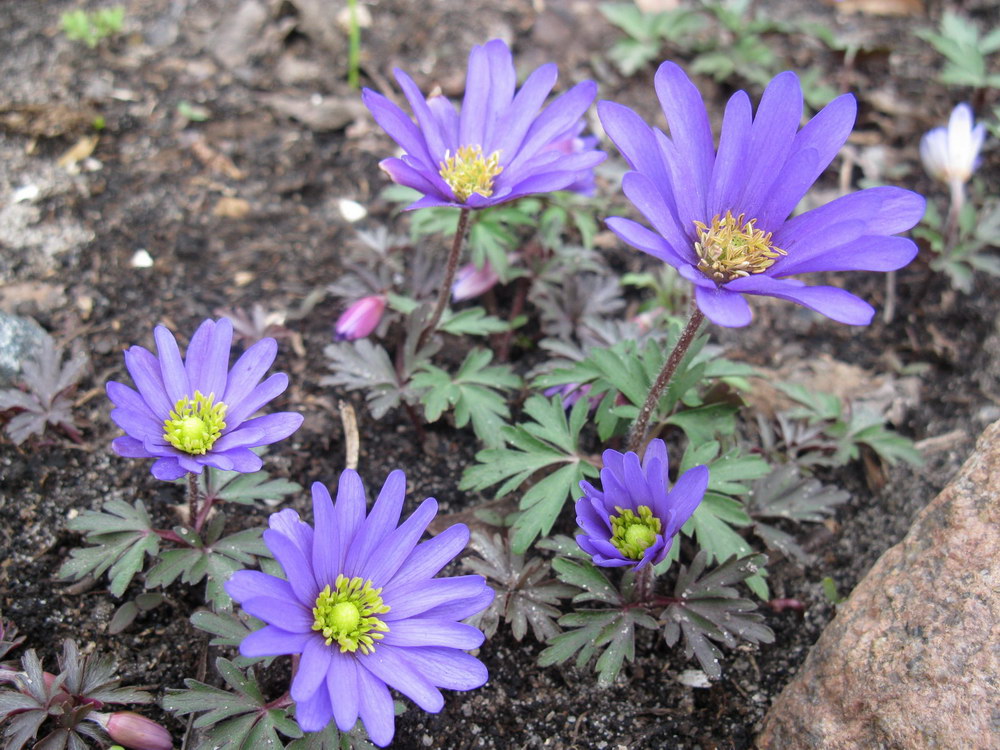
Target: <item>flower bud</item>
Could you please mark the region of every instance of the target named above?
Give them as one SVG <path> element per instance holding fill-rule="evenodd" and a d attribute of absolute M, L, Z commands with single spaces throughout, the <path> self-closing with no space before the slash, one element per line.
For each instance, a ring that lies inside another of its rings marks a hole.
<path fill-rule="evenodd" d="M 381 294 L 368 296 L 358 300 L 348 307 L 338 319 L 335 325 L 335 340 L 340 341 L 351 341 L 368 336 L 376 328 L 380 321 L 386 306 L 386 296 Z"/>
<path fill-rule="evenodd" d="M 974 113 L 968 104 L 961 103 L 953 109 L 947 126 L 935 128 L 924 135 L 920 144 L 920 154 L 924 167 L 930 176 L 947 183 L 966 183 L 979 163 L 979 154 L 985 138 L 985 124 L 974 125 Z"/>
<path fill-rule="evenodd" d="M 113 741 L 131 750 L 172 750 L 173 744 L 171 736 L 163 726 L 145 717 L 133 712 L 117 712 L 112 714 L 101 714 L 93 713 L 89 717 L 101 725 Z"/>
<path fill-rule="evenodd" d="M 454 302 L 458 302 L 476 297 L 484 293 L 490 289 L 499 281 L 499 277 L 489 262 L 487 260 L 482 268 L 477 268 L 475 264 L 471 263 L 462 267 L 457 271 L 455 280 L 452 286 L 452 298 Z"/>

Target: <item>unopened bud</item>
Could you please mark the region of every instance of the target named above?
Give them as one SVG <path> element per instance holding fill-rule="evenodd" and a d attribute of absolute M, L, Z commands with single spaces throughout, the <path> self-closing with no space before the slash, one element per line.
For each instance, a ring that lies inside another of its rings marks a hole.
<path fill-rule="evenodd" d="M 984 123 L 975 124 L 973 111 L 969 105 L 963 103 L 958 105 L 953 109 L 947 126 L 933 129 L 924 135 L 920 144 L 920 155 L 926 170 L 931 176 L 946 183 L 966 183 L 980 162 L 979 154 L 986 135 Z"/>
<path fill-rule="evenodd" d="M 112 714 L 104 714 L 92 713 L 88 717 L 101 725 L 113 741 L 131 750 L 172 750 L 173 744 L 171 736 L 163 726 L 145 717 L 133 712 L 117 712 Z"/>
<path fill-rule="evenodd" d="M 489 262 L 487 260 L 481 268 L 477 268 L 475 264 L 470 263 L 457 270 L 455 281 L 452 286 L 452 300 L 458 302 L 476 297 L 484 293 L 490 289 L 499 281 L 499 277 Z"/>
<path fill-rule="evenodd" d="M 337 341 L 351 341 L 368 336 L 378 326 L 386 306 L 386 297 L 382 295 L 372 295 L 358 300 L 348 307 L 338 319 L 335 325 L 335 337 Z"/>

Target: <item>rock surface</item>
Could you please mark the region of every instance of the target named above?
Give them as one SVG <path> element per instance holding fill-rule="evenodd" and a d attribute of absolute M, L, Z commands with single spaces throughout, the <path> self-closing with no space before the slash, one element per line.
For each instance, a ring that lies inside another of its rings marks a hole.
<path fill-rule="evenodd" d="M 997 421 L 983 433 L 974 452 L 951 483 L 919 514 L 904 540 L 886 552 L 861 581 L 811 651 L 804 666 L 773 704 L 756 743 L 761 750 L 879 748 L 888 750 L 924 748 L 1000 748 L 1000 425 Z"/>

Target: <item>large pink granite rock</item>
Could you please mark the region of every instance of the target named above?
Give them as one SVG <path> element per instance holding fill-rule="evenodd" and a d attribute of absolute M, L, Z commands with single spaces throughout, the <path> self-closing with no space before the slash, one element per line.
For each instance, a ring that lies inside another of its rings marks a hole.
<path fill-rule="evenodd" d="M 856 588 L 811 651 L 803 667 L 772 706 L 757 742 L 761 750 L 793 750 L 797 748 L 915 750 L 938 748 L 997 750 L 1000 746 L 1000 422 L 996 422 L 983 433 L 974 452 L 951 483 L 919 514 L 905 539 L 882 556 Z"/>

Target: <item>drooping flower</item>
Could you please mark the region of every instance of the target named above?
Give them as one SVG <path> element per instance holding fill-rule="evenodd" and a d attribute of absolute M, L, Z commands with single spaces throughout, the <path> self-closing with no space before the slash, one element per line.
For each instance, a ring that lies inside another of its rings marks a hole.
<path fill-rule="evenodd" d="M 763 295 L 797 302 L 841 323 L 867 325 L 875 312 L 871 305 L 846 291 L 832 286 L 810 286 L 789 276 L 810 272 L 862 270 L 889 271 L 903 267 L 917 254 L 916 244 L 905 238 L 889 236 L 913 227 L 923 215 L 925 200 L 913 192 L 894 187 L 867 188 L 790 219 L 789 215 L 846 141 L 856 118 L 856 102 L 851 94 L 836 98 L 799 130 L 803 96 L 797 75 L 785 71 L 769 82 L 754 117 L 748 95 L 740 90 L 728 101 L 717 150 L 703 99 L 680 67 L 665 61 L 656 73 L 655 86 L 671 132 L 670 138 L 624 106 L 609 102 L 598 103 L 599 118 L 632 169 L 623 180 L 623 191 L 656 231 L 624 218 L 609 218 L 606 224 L 627 243 L 677 268 L 680 275 L 694 284 L 697 306 L 713 323 L 731 327 L 747 326 L 753 316 L 744 295 Z"/>
<path fill-rule="evenodd" d="M 576 503 L 577 522 L 584 533 L 575 537 L 581 548 L 591 556 L 596 565 L 604 567 L 629 566 L 638 569 L 661 562 L 669 552 L 674 537 L 694 512 L 705 495 L 710 473 L 706 466 L 694 466 L 679 477 L 673 488 L 669 490 L 668 459 L 665 443 L 659 439 L 650 441 L 641 464 L 637 453 L 606 450 L 603 454 L 604 466 L 601 471 L 601 490 L 586 481 L 579 482 L 584 494 Z"/>
<path fill-rule="evenodd" d="M 161 725 L 135 712 L 121 711 L 110 714 L 92 712 L 85 717 L 94 721 L 104 729 L 113 741 L 127 748 L 137 748 L 143 750 L 172 750 L 173 742 L 170 733 Z"/>
<path fill-rule="evenodd" d="M 472 263 L 467 264 L 458 269 L 455 280 L 452 286 L 452 301 L 458 302 L 473 298 L 483 294 L 498 283 L 499 277 L 490 262 L 486 260 L 481 268 Z"/>
<path fill-rule="evenodd" d="M 346 340 L 351 341 L 366 337 L 372 333 L 380 322 L 385 309 L 387 300 L 385 295 L 379 294 L 364 297 L 351 304 L 341 315 L 335 323 L 335 340 L 340 341 Z"/>
<path fill-rule="evenodd" d="M 277 343 L 268 337 L 249 347 L 229 370 L 230 348 L 233 332 L 232 322 L 224 317 L 218 321 L 204 320 L 192 337 L 183 361 L 173 334 L 164 326 L 157 326 L 154 333 L 158 356 L 138 345 L 125 350 L 125 362 L 137 390 L 111 380 L 107 385 L 108 395 L 117 408 L 111 411 L 112 420 L 127 433 L 113 441 L 112 448 L 121 456 L 135 458 L 157 458 L 150 471 L 160 480 L 175 480 L 189 473 L 200 474 L 205 466 L 246 473 L 258 471 L 263 462 L 250 448 L 271 444 L 292 435 L 304 420 L 298 413 L 280 412 L 252 418 L 259 409 L 282 393 L 287 386 L 287 376 L 279 372 L 259 382 L 276 357 Z"/>
<path fill-rule="evenodd" d="M 964 183 L 969 180 L 980 161 L 979 155 L 986 135 L 985 124 L 974 125 L 974 113 L 968 104 L 960 103 L 953 109 L 947 126 L 935 128 L 928 132 L 922 137 L 920 145 L 920 156 L 927 173 L 932 177 L 948 184 L 955 182 Z"/>
<path fill-rule="evenodd" d="M 403 70 L 395 70 L 396 79 L 415 114 L 416 122 L 384 96 L 365 88 L 362 98 L 378 123 L 403 149 L 403 157 L 383 160 L 380 165 L 393 181 L 421 192 L 424 196 L 408 207 L 451 206 L 479 209 L 536 193 L 566 189 L 587 181 L 592 169 L 607 156 L 582 140 L 579 148 L 563 149 L 563 142 L 578 135 L 580 119 L 597 94 L 594 81 L 581 82 L 539 111 L 557 79 L 556 65 L 547 64 L 534 71 L 515 94 L 516 74 L 510 50 L 502 40 L 494 40 L 472 49 L 469 59 L 465 94 L 460 113 L 443 95 L 425 99 L 412 79 Z"/>
<path fill-rule="evenodd" d="M 293 509 L 273 514 L 263 539 L 285 572 L 286 580 L 255 571 L 236 571 L 224 588 L 247 612 L 268 624 L 245 638 L 239 648 L 244 656 L 302 655 L 290 689 L 302 731 L 321 731 L 333 718 L 341 730 L 350 730 L 360 716 L 372 741 L 384 747 L 394 735 L 394 710 L 388 687 L 400 691 L 427 712 L 440 712 L 444 700 L 438 688 L 468 690 L 484 685 L 488 676 L 484 665 L 465 651 L 479 647 L 484 638 L 480 630 L 457 621 L 483 610 L 492 601 L 494 593 L 481 576 L 433 577 L 467 545 L 470 530 L 458 523 L 428 541 L 417 543 L 438 508 L 434 499 L 426 499 L 409 518 L 397 526 L 405 493 L 405 474 L 392 471 L 368 515 L 364 488 L 357 472 L 348 469 L 341 474 L 335 505 L 322 483 L 312 485 L 314 528 L 301 521 Z"/>

